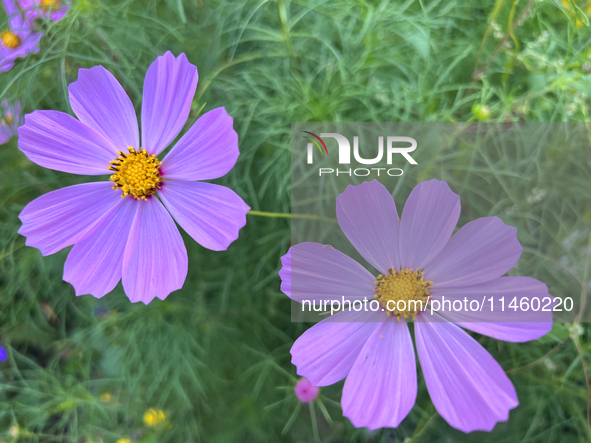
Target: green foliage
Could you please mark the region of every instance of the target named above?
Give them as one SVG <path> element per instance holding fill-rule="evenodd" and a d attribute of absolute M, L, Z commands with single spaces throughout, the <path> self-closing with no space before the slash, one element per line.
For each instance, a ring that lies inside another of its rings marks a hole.
<path fill-rule="evenodd" d="M 9 349 L 9 360 L 0 367 L 0 433 L 4 441 L 61 442 L 112 442 L 126 437 L 139 442 L 334 441 L 388 441 L 571 442 L 591 439 L 586 413 L 588 394 L 581 360 L 591 361 L 590 328 L 556 324 L 551 334 L 532 344 L 509 344 L 478 336 L 515 382 L 521 405 L 492 432 L 466 435 L 449 427 L 435 412 L 420 375 L 418 403 L 399 429 L 373 432 L 354 428 L 341 414 L 339 403 L 342 383 L 322 389 L 320 400 L 309 407 L 298 403 L 292 389 L 297 378 L 288 353 L 292 343 L 309 325 L 290 323 L 290 300 L 279 291 L 279 259 L 289 247 L 290 228 L 288 219 L 250 217 L 238 240 L 225 253 L 205 250 L 183 233 L 189 253 L 189 274 L 183 289 L 147 306 L 130 304 L 120 286 L 99 301 L 90 296 L 75 297 L 73 288 L 61 279 L 67 250 L 45 258 L 19 235 L 18 214 L 29 201 L 49 191 L 88 179 L 47 170 L 27 161 L 14 140 L 0 148 L 0 340 Z M 456 0 L 445 1 L 309 0 L 214 0 L 73 0 L 70 14 L 58 23 L 46 22 L 40 53 L 20 61 L 9 73 L 0 73 L 0 97 L 18 97 L 27 113 L 39 108 L 69 112 L 67 85 L 77 79 L 78 69 L 100 64 L 112 71 L 127 91 L 139 114 L 144 74 L 152 61 L 166 50 L 185 54 L 199 68 L 200 80 L 187 128 L 202 112 L 224 105 L 234 118 L 242 152 L 235 169 L 217 182 L 232 187 L 256 211 L 290 212 L 290 121 L 589 121 L 587 95 L 591 93 L 589 38 L 584 5 L 577 11 L 574 3 Z M 589 151 L 567 154 L 567 145 L 549 153 L 521 152 L 509 157 L 500 151 L 491 159 L 482 152 L 438 152 L 442 162 L 416 180 L 435 176 L 452 181 L 472 219 L 510 208 L 504 215 L 519 228 L 526 251 L 519 271 L 526 276 L 552 275 L 550 290 L 586 292 L 590 274 L 589 245 L 591 211 Z M 150 407 L 164 410 L 167 422 L 152 428 L 143 423 L 143 415 Z M 532 256 L 539 258 L 544 268 L 530 266 Z"/>

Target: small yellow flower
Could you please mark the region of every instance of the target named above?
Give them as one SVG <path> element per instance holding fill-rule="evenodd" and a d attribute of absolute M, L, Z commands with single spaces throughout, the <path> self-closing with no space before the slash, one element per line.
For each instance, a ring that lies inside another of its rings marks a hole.
<path fill-rule="evenodd" d="M 155 426 L 165 421 L 166 417 L 163 411 L 159 409 L 155 408 L 149 408 L 145 413 L 143 418 L 144 423 L 148 426 Z"/>
<path fill-rule="evenodd" d="M 103 393 L 100 397 L 100 401 L 104 403 L 109 403 L 112 399 L 111 394 L 107 393 Z"/>
<path fill-rule="evenodd" d="M 131 443 L 131 440 L 126 438 L 121 438 L 123 439 L 119 439 L 115 442 L 118 443 Z"/>

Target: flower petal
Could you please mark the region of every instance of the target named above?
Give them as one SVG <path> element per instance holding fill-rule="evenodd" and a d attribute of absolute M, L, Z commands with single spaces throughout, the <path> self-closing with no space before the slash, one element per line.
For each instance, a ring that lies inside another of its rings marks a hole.
<path fill-rule="evenodd" d="M 509 410 L 517 406 L 518 402 L 514 387 L 501 367 L 485 349 L 464 331 L 452 323 L 421 321 L 418 315 L 415 324 L 415 336 L 420 363 L 433 404 L 441 416 L 452 426 L 466 433 L 477 430 L 491 431 L 497 422 L 506 421 L 509 416 Z"/>
<path fill-rule="evenodd" d="M 191 181 L 196 180 L 205 180 L 218 178 L 229 172 L 235 164 L 239 155 L 238 144 L 238 136 L 233 127 L 233 120 L 223 107 L 212 110 L 201 116 L 171 150 L 163 160 L 161 168 L 162 174 L 168 179 Z"/>
<path fill-rule="evenodd" d="M 25 124 L 18 129 L 19 139 L 18 145 L 20 150 L 32 161 L 41 166 L 51 169 L 75 174 L 90 175 L 100 175 L 113 173 L 108 169 L 110 163 L 116 156 L 116 149 L 105 139 L 92 129 L 69 115 L 58 111 L 36 111 L 25 116 Z"/>
<path fill-rule="evenodd" d="M 20 57 L 27 57 L 31 52 L 35 54 L 39 52 L 39 42 L 44 33 L 40 32 L 33 32 L 33 31 L 28 23 L 22 21 L 20 13 L 13 17 L 18 18 L 16 23 L 21 23 L 11 28 L 20 40 L 20 45 L 15 48 L 9 48 L 0 43 L 0 71 L 9 71 L 14 65 L 15 60 Z"/>
<path fill-rule="evenodd" d="M 164 182 L 159 195 L 173 217 L 179 224 L 193 239 L 206 248 L 217 251 L 226 250 L 232 242 L 238 238 L 240 229 L 246 224 L 246 214 L 250 208 L 234 191 L 223 186 L 199 182 L 185 182 L 172 180 Z"/>
<path fill-rule="evenodd" d="M 39 43 L 43 34 L 35 32 L 31 32 L 29 28 L 24 30 L 15 32 L 21 40 L 21 45 L 17 48 L 13 49 L 11 48 L 7 48 L 0 44 L 0 72 L 5 72 L 10 70 L 14 66 L 16 58 L 25 58 L 31 53 L 39 53 Z"/>
<path fill-rule="evenodd" d="M 16 0 L 3 0 L 5 10 L 8 17 L 9 27 L 11 31 L 21 30 L 28 26 L 30 27 L 23 19 L 22 15 L 17 5 Z"/>
<path fill-rule="evenodd" d="M 198 79 L 197 68 L 189 63 L 184 53 L 176 59 L 169 50 L 153 62 L 147 72 L 144 83 L 142 110 L 142 147 L 152 154 L 159 154 L 172 142 L 182 129 L 189 115 L 191 105 L 197 85 Z"/>
<path fill-rule="evenodd" d="M 49 18 L 53 21 L 59 21 L 68 12 L 70 1 L 66 0 L 61 2 L 56 1 L 44 7 L 38 0 L 18 0 L 19 3 L 29 23 L 33 24 L 35 19 L 45 19 Z"/>
<path fill-rule="evenodd" d="M 133 303 L 140 301 L 147 304 L 155 297 L 165 299 L 171 292 L 182 288 L 188 271 L 188 265 L 187 252 L 181 236 L 172 218 L 157 198 L 151 197 L 144 201 L 139 202 L 138 211 L 134 220 L 126 247 L 123 262 L 123 286 L 126 294 Z"/>
<path fill-rule="evenodd" d="M 362 311 L 358 312 L 346 310 L 334 315 L 316 324 L 299 337 L 291 348 L 292 362 L 297 368 L 297 374 L 305 377 L 315 386 L 326 386 L 336 383 L 347 376 L 365 343 L 375 329 L 379 327 L 380 323 L 376 323 L 378 313 Z"/>
<path fill-rule="evenodd" d="M 10 70 L 14 67 L 16 57 L 12 57 L 11 54 L 7 54 L 6 51 L 5 52 L 1 46 L 0 48 L 0 72 L 6 72 Z"/>
<path fill-rule="evenodd" d="M 292 248 L 288 249 L 288 252 L 280 258 L 282 266 L 278 274 L 281 280 L 280 290 L 290 298 L 292 298 L 292 277 L 291 279 L 292 271 L 292 262 L 291 258 Z"/>
<path fill-rule="evenodd" d="M 20 214 L 19 217 L 23 224 L 18 233 L 27 238 L 26 245 L 38 248 L 44 256 L 52 254 L 79 241 L 84 235 L 103 215 L 120 202 L 119 194 L 112 189 L 112 182 L 98 182 L 77 185 L 50 192 L 36 199 L 27 205 Z"/>
<path fill-rule="evenodd" d="M 432 289 L 449 288 L 454 288 L 474 285 L 495 279 L 503 275 L 515 265 L 521 254 L 522 248 L 517 238 L 517 228 L 504 224 L 498 217 L 484 217 L 468 223 L 458 230 L 438 256 L 424 268 L 426 279 L 433 281 Z"/>
<path fill-rule="evenodd" d="M 38 45 L 43 33 L 39 32 L 33 32 L 32 25 L 25 21 L 14 0 L 4 0 L 4 4 L 6 8 L 7 15 L 9 16 L 9 30 L 15 33 L 20 40 L 20 45 L 15 48 L 10 48 L 6 46 L 0 41 L 0 72 L 10 70 L 14 65 L 16 59 L 20 57 L 25 57 L 31 52 L 37 53 L 40 50 Z"/>
<path fill-rule="evenodd" d="M 365 344 L 346 379 L 341 400 L 343 415 L 349 418 L 355 427 L 366 427 L 372 430 L 385 427 L 396 428 L 412 409 L 417 395 L 417 373 L 413 345 L 406 321 L 391 320 L 376 328 Z"/>
<path fill-rule="evenodd" d="M 361 265 L 351 258 L 330 246 L 317 243 L 305 242 L 291 247 L 287 254 L 282 259 L 283 266 L 279 273 L 282 280 L 281 290 L 291 298 L 299 302 L 318 300 L 361 300 L 365 297 L 373 301 L 375 277 Z"/>
<path fill-rule="evenodd" d="M 448 300 L 453 304 L 454 300 L 467 301 L 466 307 L 458 311 L 454 310 L 439 311 L 440 315 L 453 322 L 465 328 L 500 340 L 514 342 L 523 342 L 537 339 L 549 332 L 552 327 L 552 314 L 551 310 L 554 305 L 554 297 L 550 296 L 544 283 L 529 277 L 503 277 L 477 285 L 459 288 L 440 289 L 432 291 L 434 300 Z M 518 309 L 513 309 L 508 306 L 515 298 Z M 478 306 L 473 303 L 474 309 L 470 307 L 473 300 L 478 301 Z M 548 311 L 543 311 L 544 305 L 548 306 Z"/>
<path fill-rule="evenodd" d="M 139 148 L 139 135 L 136 114 L 132 103 L 125 91 L 112 74 L 101 66 L 96 66 L 90 69 L 80 69 L 77 81 L 68 86 L 71 107 L 78 118 L 85 124 L 99 133 L 108 140 L 117 150 L 126 151 L 128 147 Z"/>
<path fill-rule="evenodd" d="M 9 126 L 2 121 L 0 121 L 0 145 L 7 143 L 12 137 L 13 136 L 12 131 Z"/>
<path fill-rule="evenodd" d="M 20 102 L 17 101 L 9 104 L 8 100 L 4 99 L 0 102 L 0 145 L 1 145 L 7 142 L 17 133 L 17 128 L 21 125 L 20 118 L 21 120 L 20 109 Z"/>
<path fill-rule="evenodd" d="M 349 185 L 344 192 L 337 197 L 336 213 L 339 225 L 344 233 L 362 257 L 383 274 L 387 273 L 390 266 L 399 269 L 398 236 L 399 227 L 397 210 L 393 199 L 388 190 L 376 180 L 355 186 Z"/>
<path fill-rule="evenodd" d="M 90 294 L 99 298 L 113 290 L 121 278 L 122 272 L 122 262 L 127 240 L 133 220 L 139 206 L 139 202 L 130 198 L 120 199 L 115 206 L 102 217 L 91 229 L 85 238 L 73 247 L 65 263 L 63 279 L 73 285 L 77 296 L 85 294 Z"/>
<path fill-rule="evenodd" d="M 429 181 L 419 183 L 412 191 L 404 207 L 400 224 L 400 250 L 401 268 L 424 268 L 444 247 L 449 240 L 458 221 L 461 209 L 459 196 L 453 193 L 446 182 L 433 179 Z"/>

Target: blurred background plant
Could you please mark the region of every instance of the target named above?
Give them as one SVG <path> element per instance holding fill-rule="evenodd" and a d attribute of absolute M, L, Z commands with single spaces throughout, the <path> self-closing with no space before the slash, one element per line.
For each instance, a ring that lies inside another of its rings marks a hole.
<path fill-rule="evenodd" d="M 279 291 L 279 258 L 290 247 L 289 219 L 250 217 L 238 240 L 223 254 L 205 250 L 185 235 L 189 256 L 189 274 L 183 289 L 147 306 L 130 304 L 120 287 L 99 301 L 90 296 L 75 297 L 72 287 L 61 280 L 67 250 L 45 258 L 18 235 L 18 214 L 29 201 L 49 191 L 81 182 L 84 178 L 42 169 L 27 160 L 14 139 L 0 148 L 0 341 L 7 357 L 0 360 L 0 441 L 80 442 L 393 441 L 591 441 L 588 411 L 589 391 L 585 365 L 591 358 L 590 326 L 558 324 L 544 339 L 523 346 L 476 336 L 509 373 L 522 404 L 490 433 L 463 434 L 450 428 L 434 411 L 421 376 L 417 405 L 399 428 L 372 432 L 354 428 L 339 410 L 342 383 L 325 388 L 311 403 L 302 404 L 293 390 L 297 380 L 288 352 L 294 340 L 310 325 L 290 323 L 290 301 Z M 58 22 L 42 18 L 41 52 L 19 61 L 9 72 L 0 74 L 0 99 L 19 100 L 24 114 L 41 108 L 69 112 L 67 85 L 77 78 L 77 69 L 102 64 L 120 80 L 139 112 L 143 78 L 150 63 L 166 50 L 185 54 L 199 69 L 200 81 L 187 128 L 203 111 L 224 105 L 233 117 L 240 139 L 241 156 L 232 172 L 218 182 L 236 190 L 255 211 L 288 212 L 290 208 L 290 121 L 589 121 L 588 96 L 591 92 L 591 56 L 588 3 L 572 1 L 465 0 L 385 1 L 363 0 L 214 0 L 73 0 L 68 14 Z M 497 215 L 518 227 L 526 250 L 519 264 L 521 273 L 546 280 L 552 294 L 586 293 L 590 280 L 591 173 L 588 152 L 573 152 L 574 147 L 562 146 L 551 151 L 525 153 L 517 163 L 501 156 L 493 161 L 481 152 L 442 152 L 421 170 L 431 177 L 447 179 L 468 209 L 460 224 L 483 215 Z M 406 183 L 399 194 L 405 199 L 414 183 Z M 3 16 L 0 29 L 8 27 Z"/>

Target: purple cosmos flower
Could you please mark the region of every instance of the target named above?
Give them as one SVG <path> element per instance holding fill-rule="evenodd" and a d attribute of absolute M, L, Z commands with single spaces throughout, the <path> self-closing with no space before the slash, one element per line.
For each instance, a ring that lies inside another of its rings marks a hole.
<path fill-rule="evenodd" d="M 320 392 L 320 388 L 312 385 L 309 380 L 303 377 L 298 380 L 294 388 L 295 393 L 300 402 L 305 403 L 309 403 L 316 399 Z"/>
<path fill-rule="evenodd" d="M 62 19 L 69 9 L 68 5 L 69 3 L 62 0 L 18 0 L 20 6 L 25 12 L 27 19 L 32 22 L 34 20 L 38 18 L 48 18 L 53 21 L 58 21 Z"/>
<path fill-rule="evenodd" d="M 187 252 L 174 220 L 202 246 L 216 251 L 225 250 L 238 236 L 240 228 L 244 226 L 249 208 L 237 194 L 225 187 L 199 181 L 221 177 L 231 170 L 239 155 L 237 134 L 233 129 L 233 120 L 222 107 L 202 115 L 161 161 L 157 157 L 179 134 L 189 114 L 198 79 L 197 70 L 182 53 L 177 59 L 168 51 L 151 65 L 145 78 L 141 120 L 141 146 L 135 111 L 131 101 L 113 75 L 101 66 L 80 70 L 78 80 L 69 86 L 70 104 L 78 119 L 58 111 L 37 111 L 25 116 L 25 124 L 19 128 L 19 148 L 32 161 L 44 167 L 74 174 L 99 175 L 111 174 L 110 180 L 77 185 L 48 193 L 30 203 L 19 216 L 23 224 L 19 233 L 27 237 L 26 244 L 40 249 L 43 255 L 52 254 L 67 246 L 74 245 L 65 263 L 64 279 L 73 285 L 77 295 L 86 294 L 101 297 L 112 290 L 121 278 L 125 292 L 131 301 L 148 303 L 155 297 L 163 299 L 171 292 L 182 287 L 187 273 Z"/>
<path fill-rule="evenodd" d="M 518 318 L 508 319 L 507 312 L 444 312 L 437 322 L 428 311 L 398 310 L 389 301 L 416 299 L 479 300 L 503 296 L 508 300 L 514 296 L 543 298 L 550 295 L 543 283 L 528 277 L 502 277 L 516 263 L 522 251 L 516 236 L 516 230 L 495 217 L 480 218 L 465 225 L 452 235 L 460 214 L 460 200 L 443 181 L 431 180 L 417 185 L 407 200 L 400 222 L 394 201 L 387 189 L 376 181 L 348 187 L 337 199 L 337 218 L 342 231 L 364 259 L 382 274 L 376 277 L 357 262 L 335 249 L 318 243 L 297 243 L 282 259 L 282 291 L 295 300 L 378 300 L 382 309 L 356 312 L 346 309 L 322 321 L 304 333 L 293 345 L 291 352 L 298 374 L 307 378 L 315 386 L 330 385 L 346 377 L 342 397 L 343 412 L 356 427 L 397 427 L 413 407 L 417 393 L 417 373 L 413 346 L 407 323 L 413 319 L 416 345 L 426 384 L 437 411 L 452 426 L 465 432 L 480 430 L 490 431 L 497 422 L 507 420 L 511 409 L 519 404 L 513 385 L 501 367 L 481 345 L 461 328 L 465 328 L 502 340 L 520 342 L 536 339 L 548 332 L 552 325 L 551 312 L 520 312 Z"/>
<path fill-rule="evenodd" d="M 20 104 L 18 101 L 13 104 L 9 104 L 8 100 L 3 100 L 0 103 L 0 145 L 6 143 L 17 133 L 17 129 L 20 124 Z"/>
<path fill-rule="evenodd" d="M 32 25 L 28 21 L 24 20 L 14 1 L 15 0 L 3 0 L 9 20 L 9 29 L 4 31 L 0 30 L 0 71 L 9 71 L 14 65 L 15 60 L 20 57 L 25 57 L 31 52 L 37 53 L 39 51 L 38 44 L 43 33 L 33 31 Z"/>

